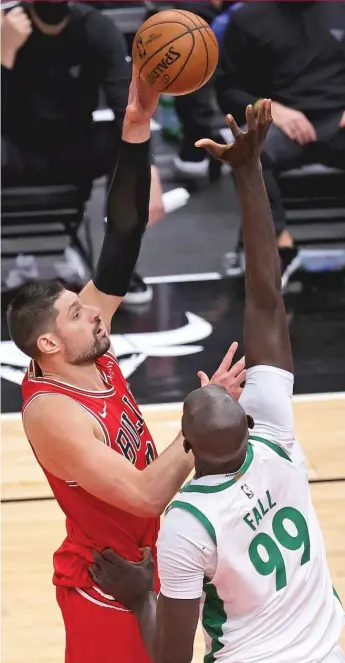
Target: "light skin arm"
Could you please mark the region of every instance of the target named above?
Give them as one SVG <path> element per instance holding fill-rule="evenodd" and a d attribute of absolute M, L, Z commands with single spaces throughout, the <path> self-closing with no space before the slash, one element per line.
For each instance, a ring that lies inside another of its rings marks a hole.
<path fill-rule="evenodd" d="M 135 515 L 142 517 L 155 517 L 161 514 L 192 470 L 192 461 L 183 449 L 183 439 L 181 433 L 174 441 L 158 458 L 142 471 L 137 470 L 134 465 L 123 456 L 110 448 L 100 438 L 100 432 L 88 413 L 69 398 L 62 395 L 41 396 L 33 401 L 24 412 L 24 424 L 26 433 L 41 464 L 54 475 L 65 480 L 74 481 L 88 492 L 107 503 Z"/>
<path fill-rule="evenodd" d="M 159 95 L 147 85 L 138 77 L 137 73 L 133 69 L 133 75 L 129 93 L 128 103 L 125 115 L 122 132 L 122 140 L 128 143 L 136 144 L 148 142 L 150 136 L 150 126 L 151 118 L 158 102 Z M 79 296 L 84 303 L 95 307 L 99 309 L 103 320 L 108 330 L 110 330 L 112 318 L 122 301 L 122 297 L 106 294 L 102 292 L 97 288 L 91 279 L 81 291 Z M 131 207 L 132 209 L 132 201 L 129 201 Z"/>
<path fill-rule="evenodd" d="M 267 365 L 293 372 L 293 365 L 286 314 L 281 289 L 281 278 L 279 258 L 272 215 L 262 175 L 260 160 L 260 154 L 263 143 L 271 122 L 270 105 L 269 100 L 263 100 L 259 106 L 257 118 L 255 120 L 253 106 L 248 106 L 246 113 L 248 132 L 243 133 L 238 127 L 231 115 L 226 118 L 236 141 L 232 145 L 222 146 L 206 139 L 198 142 L 197 146 L 203 147 L 217 158 L 230 164 L 235 174 L 242 221 L 244 250 L 246 259 L 246 269 L 245 276 L 246 298 L 244 326 L 244 344 L 247 369 L 257 365 Z"/>

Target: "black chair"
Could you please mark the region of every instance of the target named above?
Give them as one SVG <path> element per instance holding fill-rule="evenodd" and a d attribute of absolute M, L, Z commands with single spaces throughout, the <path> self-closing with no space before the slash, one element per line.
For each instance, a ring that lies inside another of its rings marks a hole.
<path fill-rule="evenodd" d="M 2 238 L 1 254 L 3 258 L 16 257 L 19 253 L 40 256 L 49 256 L 62 254 L 68 244 L 77 251 L 88 270 L 93 271 L 93 252 L 90 229 L 89 219 L 85 211 L 85 204 L 90 194 L 91 186 L 86 190 L 73 185 L 43 185 L 39 186 L 11 187 L 3 188 L 1 192 Z M 85 232 L 85 245 L 77 234 L 83 221 Z M 15 250 L 8 246 L 11 239 L 11 244 L 15 239 Z M 32 242 L 35 238 L 40 238 L 39 246 Z M 57 242 L 56 238 L 63 238 L 63 242 Z"/>
<path fill-rule="evenodd" d="M 280 175 L 279 182 L 282 194 L 283 203 L 287 214 L 288 228 L 292 232 L 297 244 L 309 245 L 334 243 L 345 242 L 345 171 L 332 168 L 317 164 L 312 164 L 284 172 Z"/>

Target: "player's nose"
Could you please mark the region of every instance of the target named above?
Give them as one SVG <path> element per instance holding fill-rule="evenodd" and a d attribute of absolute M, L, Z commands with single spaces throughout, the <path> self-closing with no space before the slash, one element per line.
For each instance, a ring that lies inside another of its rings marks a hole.
<path fill-rule="evenodd" d="M 100 310 L 96 307 L 89 307 L 90 309 L 90 318 L 91 322 L 94 322 L 101 317 L 100 312 Z"/>

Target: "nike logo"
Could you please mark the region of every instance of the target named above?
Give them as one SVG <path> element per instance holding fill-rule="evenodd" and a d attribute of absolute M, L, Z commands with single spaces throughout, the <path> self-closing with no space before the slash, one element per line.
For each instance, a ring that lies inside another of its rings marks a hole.
<path fill-rule="evenodd" d="M 99 413 L 102 418 L 105 418 L 106 416 L 106 409 L 107 405 L 108 404 L 104 403 L 104 407 L 102 412 Z"/>

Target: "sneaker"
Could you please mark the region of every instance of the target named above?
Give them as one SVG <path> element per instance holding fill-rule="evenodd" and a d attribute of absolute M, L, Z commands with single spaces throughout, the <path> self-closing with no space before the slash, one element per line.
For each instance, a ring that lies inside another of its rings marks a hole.
<path fill-rule="evenodd" d="M 20 254 L 16 257 L 14 269 L 11 269 L 5 281 L 7 289 L 18 288 L 29 282 L 34 281 L 39 279 L 39 270 L 37 261 L 34 255 Z"/>
<path fill-rule="evenodd" d="M 177 174 L 182 175 L 185 177 L 198 178 L 204 178 L 208 176 L 209 168 L 209 160 L 206 158 L 201 161 L 186 161 L 182 159 L 177 155 L 174 159 L 174 166 Z"/>
<path fill-rule="evenodd" d="M 283 247 L 279 248 L 279 252 L 281 265 L 281 285 L 283 291 L 286 288 L 292 275 L 301 267 L 301 258 L 299 253 L 296 247 Z"/>
<path fill-rule="evenodd" d="M 244 274 L 245 266 L 244 260 L 244 256 L 243 252 L 239 251 L 231 252 L 224 255 L 223 260 L 223 272 L 226 276 L 233 277 L 241 276 Z"/>
<path fill-rule="evenodd" d="M 152 287 L 146 284 L 143 280 L 138 274 L 134 272 L 132 276 L 130 285 L 129 289 L 127 293 L 123 299 L 123 303 L 130 306 L 133 305 L 137 305 L 146 304 L 152 301 L 153 296 L 153 292 Z"/>

